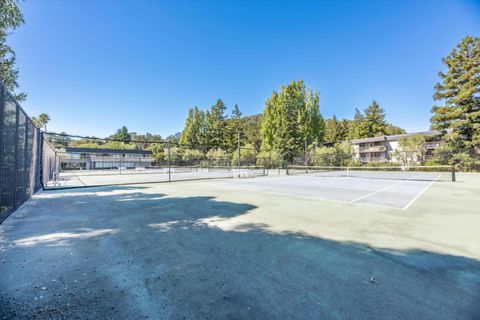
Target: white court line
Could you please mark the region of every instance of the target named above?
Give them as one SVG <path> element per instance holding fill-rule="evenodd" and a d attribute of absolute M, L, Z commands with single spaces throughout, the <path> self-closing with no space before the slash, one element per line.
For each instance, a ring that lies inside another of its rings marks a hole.
<path fill-rule="evenodd" d="M 441 175 L 438 175 L 435 179 L 428 184 L 419 194 L 410 201 L 407 205 L 402 208 L 402 210 L 405 210 L 411 205 L 425 192 L 426 192 L 435 181 L 438 180 Z"/>
<path fill-rule="evenodd" d="M 350 201 L 350 203 L 354 203 L 358 201 L 369 197 L 379 193 L 383 192 L 401 184 L 411 180 L 404 180 L 392 185 L 386 187 L 381 189 L 365 195 L 357 198 Z M 419 175 L 418 175 L 411 177 L 412 179 L 417 177 L 421 175 L 420 173 Z M 439 178 L 437 176 L 437 178 L 435 180 Z"/>

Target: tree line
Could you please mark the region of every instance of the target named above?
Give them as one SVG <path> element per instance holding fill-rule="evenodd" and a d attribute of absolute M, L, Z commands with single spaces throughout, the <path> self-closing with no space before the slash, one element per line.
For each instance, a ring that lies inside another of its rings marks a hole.
<path fill-rule="evenodd" d="M 340 121 L 335 118 L 325 120 L 320 111 L 320 100 L 319 93 L 307 87 L 302 80 L 298 80 L 281 87 L 278 92 L 274 91 L 266 101 L 263 113 L 258 115 L 243 117 L 238 105 L 234 105 L 230 116 L 227 116 L 227 108 L 221 99 L 205 111 L 196 106 L 189 109 L 179 142 L 194 149 L 200 149 L 207 153 L 213 149 L 221 149 L 234 156 L 239 140 L 244 154 L 248 149 L 262 159 L 260 162 L 265 162 L 264 158 L 274 159 L 280 163 L 292 162 L 295 158 L 305 156 L 305 151 L 311 152 L 320 148 L 326 142 L 337 143 L 345 140 L 389 134 L 396 134 L 405 133 L 405 130 L 386 122 L 386 111 L 374 100 L 362 113 L 357 109 L 353 120 L 344 119 Z"/>

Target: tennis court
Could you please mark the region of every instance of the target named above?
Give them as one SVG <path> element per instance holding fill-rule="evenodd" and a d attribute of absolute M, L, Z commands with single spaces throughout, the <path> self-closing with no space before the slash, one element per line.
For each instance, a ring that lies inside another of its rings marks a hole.
<path fill-rule="evenodd" d="M 433 183 L 453 183 L 452 174 L 449 167 L 415 167 L 408 171 L 401 170 L 397 167 L 387 168 L 355 168 L 321 167 L 295 167 L 289 170 L 289 175 L 264 177 L 256 179 L 246 179 L 234 181 L 219 181 L 218 184 L 228 188 L 275 194 L 312 199 L 337 201 L 349 203 L 357 203 L 382 206 L 400 209 L 406 209 L 428 189 Z"/>
<path fill-rule="evenodd" d="M 477 319 L 479 314 L 480 268 L 479 200 L 480 178 L 478 174 L 458 174 L 457 182 L 444 181 L 439 176 L 407 210 L 397 210 L 433 181 L 372 179 L 348 177 L 328 177 L 296 175 L 275 177 L 271 171 L 270 176 L 247 179 L 215 179 L 164 183 L 53 190 L 38 192 L 0 225 L 0 317 L 51 319 L 66 318 L 233 319 Z M 409 195 L 382 207 L 372 200 L 389 193 Z M 368 197 L 353 203 L 348 202 L 383 188 L 391 188 Z"/>
<path fill-rule="evenodd" d="M 138 169 L 89 170 L 70 170 L 58 172 L 49 180 L 44 184 L 47 189 L 56 189 L 97 186 L 153 183 L 194 180 L 231 178 L 238 177 L 253 177 L 266 175 L 266 171 L 264 167 L 256 167 L 252 166 L 236 168 L 236 167 L 217 166 L 203 167 L 185 166 L 183 167 L 157 167 Z"/>

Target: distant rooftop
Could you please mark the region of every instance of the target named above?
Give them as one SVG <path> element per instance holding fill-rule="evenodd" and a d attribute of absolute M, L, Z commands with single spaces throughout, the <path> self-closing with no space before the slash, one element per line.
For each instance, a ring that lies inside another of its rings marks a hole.
<path fill-rule="evenodd" d="M 427 136 L 434 136 L 440 134 L 440 132 L 436 131 L 426 131 L 422 132 L 418 132 L 402 134 L 394 135 L 388 135 L 382 136 L 357 139 L 350 140 L 351 143 L 355 144 L 368 142 L 387 141 L 395 141 L 405 137 L 420 135 Z"/>
<path fill-rule="evenodd" d="M 148 150 L 143 150 L 123 149 L 119 149 L 97 148 L 81 148 L 71 147 L 67 147 L 62 149 L 64 151 L 68 153 L 103 153 L 124 154 L 152 154 L 152 152 Z"/>

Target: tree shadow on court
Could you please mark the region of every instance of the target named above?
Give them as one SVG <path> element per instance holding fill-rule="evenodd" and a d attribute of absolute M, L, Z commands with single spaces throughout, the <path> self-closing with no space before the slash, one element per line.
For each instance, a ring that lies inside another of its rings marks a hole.
<path fill-rule="evenodd" d="M 469 258 L 418 250 L 387 250 L 347 241 L 335 241 L 298 232 L 276 231 L 266 224 L 241 223 L 242 216 L 255 209 L 255 205 L 218 200 L 209 196 L 176 197 L 139 191 L 135 189 L 113 189 L 117 194 L 99 192 L 95 195 L 79 192 L 71 193 L 61 198 L 44 198 L 36 200 L 33 210 L 22 213 L 23 219 L 11 220 L 12 233 L 7 232 L 11 245 L 4 252 L 6 263 L 0 266 L 0 299 L 4 306 L 0 316 L 9 316 L 47 318 L 61 316 L 119 318 L 170 318 L 205 319 L 209 318 L 266 319 L 474 319 L 480 312 L 477 302 L 480 296 L 480 261 Z"/>

